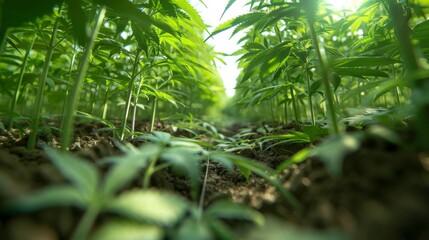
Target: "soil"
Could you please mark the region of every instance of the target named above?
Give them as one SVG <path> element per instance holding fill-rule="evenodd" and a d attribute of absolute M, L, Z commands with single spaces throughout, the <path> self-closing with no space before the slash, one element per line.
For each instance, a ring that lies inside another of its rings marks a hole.
<path fill-rule="evenodd" d="M 429 154 L 410 150 L 379 139 L 365 139 L 360 149 L 346 156 L 343 163 L 342 175 L 337 178 L 332 177 L 318 158 L 312 158 L 283 170 L 278 177 L 283 184 L 298 200 L 303 208 L 293 207 L 279 195 L 275 188 L 257 176 L 252 176 L 248 182 L 238 171 L 229 171 L 213 163 L 210 164 L 206 189 L 205 206 L 220 198 L 229 198 L 236 202 L 242 203 L 260 211 L 266 216 L 267 224 L 262 228 L 256 228 L 251 224 L 230 222 L 231 226 L 246 239 L 283 239 L 285 229 L 290 227 L 301 232 L 316 232 L 317 239 L 321 239 L 319 233 L 326 233 L 333 230 L 345 233 L 343 239 L 429 239 Z M 47 186 L 65 181 L 40 149 L 30 150 L 26 149 L 27 137 L 25 130 L 14 129 L 0 134 L 0 201 L 11 199 L 30 193 Z M 50 208 L 31 214 L 23 214 L 11 216 L 0 216 L 0 239 L 44 239 L 48 240 L 67 239 L 81 217 L 82 212 L 71 208 Z M 106 156 L 121 155 L 120 150 L 115 147 L 111 132 L 96 131 L 104 126 L 89 122 L 76 125 L 75 134 L 76 138 L 70 150 L 88 161 L 95 162 Z M 235 153 L 254 159 L 274 168 L 293 154 L 307 146 L 303 144 L 284 144 L 263 150 L 255 149 L 243 150 Z M 188 180 L 167 170 L 153 176 L 152 186 L 167 190 L 190 198 Z M 39 138 L 39 145 L 46 144 L 58 147 L 59 139 L 55 131 L 48 131 Z M 177 135 L 168 124 L 158 123 L 156 128 Z M 290 131 L 296 126 L 286 126 L 278 129 L 277 133 Z M 148 132 L 148 124 L 142 124 L 136 128 L 143 132 Z M 410 134 L 403 134 L 405 142 L 410 139 Z"/>

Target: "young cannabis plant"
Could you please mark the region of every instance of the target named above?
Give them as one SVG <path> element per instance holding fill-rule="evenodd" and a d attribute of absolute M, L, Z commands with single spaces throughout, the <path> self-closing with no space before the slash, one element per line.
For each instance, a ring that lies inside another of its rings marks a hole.
<path fill-rule="evenodd" d="M 62 153 L 52 149 L 47 149 L 46 152 L 52 162 L 69 182 L 69 184 L 54 186 L 46 188 L 30 196 L 4 203 L 0 206 L 0 211 L 4 213 L 24 212 L 33 211 L 44 208 L 58 206 L 74 206 L 85 210 L 85 213 L 73 233 L 70 239 L 74 240 L 87 239 L 91 228 L 98 216 L 102 212 L 111 212 L 128 219 L 154 224 L 157 226 L 173 226 L 187 211 L 188 203 L 181 198 L 171 194 L 162 192 L 155 190 L 143 190 L 139 189 L 125 192 L 116 196 L 116 194 L 138 175 L 140 169 L 146 165 L 149 161 L 150 152 L 137 152 L 133 155 L 123 159 L 121 164 L 116 165 L 110 169 L 104 178 L 101 177 L 95 166 L 70 154 Z M 148 228 L 148 232 L 154 229 Z"/>

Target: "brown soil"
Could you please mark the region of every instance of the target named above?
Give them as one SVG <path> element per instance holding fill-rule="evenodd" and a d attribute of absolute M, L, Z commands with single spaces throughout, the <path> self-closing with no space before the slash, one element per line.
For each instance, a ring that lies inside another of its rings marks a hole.
<path fill-rule="evenodd" d="M 344 231 L 353 239 L 429 239 L 429 155 L 410 151 L 381 140 L 367 139 L 359 150 L 347 156 L 344 161 L 342 177 L 333 178 L 318 159 L 311 159 L 282 171 L 279 178 L 283 184 L 301 203 L 302 209 L 293 208 L 285 199 L 281 198 L 275 188 L 257 176 L 252 176 L 248 182 L 238 171 L 228 171 L 222 167 L 212 163 L 209 169 L 205 206 L 220 198 L 229 198 L 236 202 L 240 202 L 259 210 L 266 216 L 269 223 L 265 228 L 255 230 L 253 226 L 231 223 L 238 232 L 243 232 L 245 239 L 256 239 L 258 234 L 267 234 L 267 239 L 277 239 L 273 232 L 282 230 L 282 226 L 296 226 L 303 231 L 326 230 L 334 229 Z M 65 181 L 40 149 L 30 150 L 26 148 L 27 139 L 24 133 L 16 130 L 0 134 L 0 201 L 11 199 L 33 192 L 47 186 Z M 12 216 L 0 216 L 0 239 L 44 239 L 48 240 L 67 239 L 82 214 L 79 210 L 68 208 L 57 208 L 40 211 L 32 214 L 23 214 Z M 96 132 L 102 126 L 92 123 L 87 123 L 76 126 L 76 140 L 70 150 L 89 161 L 96 161 L 104 157 L 122 154 L 112 143 L 111 133 Z M 292 154 L 305 146 L 297 144 L 284 145 L 264 150 L 244 150 L 236 154 L 258 160 L 271 167 L 275 168 Z M 189 185 L 186 179 L 168 171 L 153 176 L 153 186 L 175 192 L 189 198 Z M 53 146 L 58 146 L 59 139 L 54 132 L 40 137 L 39 143 L 46 143 Z M 157 130 L 170 131 L 169 126 L 158 123 Z M 139 131 L 147 131 L 147 125 L 141 125 Z M 288 131 L 288 126 L 279 131 Z"/>

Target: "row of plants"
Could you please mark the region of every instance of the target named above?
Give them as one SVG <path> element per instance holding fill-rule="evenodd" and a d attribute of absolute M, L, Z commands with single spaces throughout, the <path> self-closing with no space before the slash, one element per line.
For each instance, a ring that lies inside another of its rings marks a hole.
<path fill-rule="evenodd" d="M 238 104 L 238 110 L 252 118 L 262 120 L 287 123 L 291 121 L 298 123 L 306 122 L 313 125 L 328 120 L 332 134 L 342 132 L 344 122 L 358 126 L 381 118 L 388 115 L 395 120 L 402 120 L 416 113 L 417 127 L 421 133 L 420 146 L 424 145 L 427 128 L 423 123 L 428 117 L 424 113 L 427 106 L 425 98 L 427 77 L 428 39 L 427 31 L 429 24 L 427 20 L 428 6 L 426 1 L 379 1 L 367 0 L 355 11 L 336 11 L 326 1 L 249 1 L 250 12 L 228 21 L 217 27 L 213 35 L 234 27 L 233 35 L 239 32 L 246 33 L 239 43 L 244 47 L 233 54 L 240 56 L 239 61 L 242 71 L 237 83 L 235 100 Z M 235 2 L 230 0 L 227 10 Z"/>
<path fill-rule="evenodd" d="M 156 119 L 173 117 L 172 112 L 187 115 L 201 116 L 209 113 L 213 107 L 219 106 L 223 97 L 223 86 L 214 62 L 216 56 L 213 48 L 204 42 L 203 33 L 207 28 L 195 9 L 186 1 L 116 1 L 43 1 L 35 6 L 32 1 L 4 1 L 0 28 L 2 40 L 0 62 L 1 88 L 1 113 L 5 128 L 11 129 L 17 120 L 23 120 L 31 124 L 32 133 L 28 147 L 34 148 L 41 119 L 61 116 L 61 129 L 63 150 L 70 145 L 74 116 L 79 115 L 99 121 L 120 120 L 122 125 L 117 127 L 117 134 L 122 140 L 135 130 L 135 119 L 150 119 L 153 125 Z"/>
<path fill-rule="evenodd" d="M 203 208 L 206 179 L 200 182 L 201 166 L 204 162 L 208 172 L 209 164 L 220 164 L 231 172 L 236 166 L 248 180 L 251 173 L 258 175 L 279 188 L 290 204 L 300 207 L 295 199 L 281 188 L 281 184 L 272 178 L 273 171 L 261 164 L 245 158 L 214 150 L 205 150 L 209 145 L 203 142 L 186 138 L 177 138 L 163 132 L 155 132 L 139 136 L 134 140 L 144 142 L 139 148 L 128 143 L 124 144 L 117 141 L 116 145 L 123 151 L 123 156 L 108 157 L 99 160 L 96 165 L 69 153 L 62 153 L 50 147 L 46 147 L 45 151 L 52 163 L 67 181 L 66 184 L 50 186 L 29 196 L 3 201 L 0 211 L 3 216 L 12 214 L 34 212 L 45 208 L 64 207 L 72 207 L 82 209 L 84 213 L 72 233 L 60 233 L 70 235 L 70 239 L 163 239 L 167 238 L 180 239 L 237 239 L 234 233 L 221 219 L 235 219 L 249 221 L 259 225 L 263 224 L 264 218 L 260 213 L 249 208 L 226 200 L 218 200 Z M 150 184 L 153 174 L 170 169 L 177 174 L 186 176 L 189 180 L 190 201 L 173 193 L 152 188 Z M 102 213 L 109 213 L 101 226 L 95 227 L 95 223 Z M 6 181 L 7 175 L 0 175 Z M 138 181 L 138 187 L 131 183 Z M 99 170 L 108 168 L 103 173 Z"/>
<path fill-rule="evenodd" d="M 262 224 L 263 216 L 254 210 L 226 201 L 213 202 L 207 209 L 203 206 L 207 173 L 214 162 L 230 170 L 237 169 L 248 179 L 257 175 L 274 187 L 288 206 L 298 211 L 303 207 L 277 179 L 277 174 L 294 164 L 317 156 L 333 177 L 340 177 L 344 156 L 360 148 L 364 138 L 381 138 L 398 145 L 403 145 L 398 135 L 379 124 L 365 130 L 343 135 L 345 123 L 357 126 L 379 121 L 388 126 L 411 116 L 417 137 L 413 144 L 426 151 L 429 140 L 427 86 L 428 73 L 425 61 L 428 56 L 427 6 L 425 1 L 367 0 L 355 12 L 337 13 L 324 1 L 303 0 L 279 1 L 248 1 L 249 13 L 221 24 L 212 35 L 235 27 L 234 34 L 243 30 L 247 34 L 240 40 L 244 47 L 234 54 L 241 55 L 239 63 L 243 71 L 238 80 L 235 111 L 251 117 L 285 124 L 295 120 L 296 129 L 277 135 L 277 129 L 267 125 L 256 130 L 243 130 L 231 137 L 226 137 L 210 124 L 197 122 L 193 117 L 208 114 L 210 106 L 217 106 L 223 97 L 220 79 L 215 69 L 213 49 L 204 43 L 205 24 L 186 0 L 163 0 L 145 1 L 111 0 L 43 2 L 40 6 L 26 5 L 38 9 L 33 15 L 15 14 L 21 8 L 15 2 L 3 0 L 0 4 L 16 11 L 1 11 L 0 33 L 2 38 L 0 68 L 2 95 L 4 129 L 12 129 L 18 120 L 28 120 L 31 130 L 28 147 L 34 149 L 42 117 L 58 116 L 63 151 L 68 149 L 71 141 L 74 118 L 78 116 L 102 122 L 113 130 L 115 146 L 123 151 L 122 156 L 104 158 L 94 164 L 72 155 L 43 146 L 44 151 L 69 184 L 49 187 L 33 195 L 2 202 L 0 212 L 8 216 L 60 205 L 82 209 L 84 213 L 70 239 L 116 239 L 120 238 L 187 239 L 238 239 L 221 219 L 240 219 Z M 273 170 L 257 162 L 233 154 L 248 149 L 266 150 L 277 146 L 286 147 L 296 143 L 312 146 L 296 153 Z M 195 138 L 176 138 L 167 133 L 137 134 L 134 127 L 137 119 L 151 119 L 151 133 L 157 116 L 172 117 L 178 113 L 189 118 L 172 126 Z M 189 180 L 190 200 L 164 191 L 150 188 L 154 174 L 169 169 Z M 133 136 L 133 142 L 143 143 L 139 148 L 121 140 Z M 111 123 L 118 115 L 121 126 Z M 209 143 L 196 140 L 207 137 Z M 230 0 L 225 11 L 236 1 Z M 0 178 L 7 180 L 7 175 L 0 173 Z M 95 224 L 103 216 L 102 225 Z M 22 26 L 25 21 L 37 20 Z"/>

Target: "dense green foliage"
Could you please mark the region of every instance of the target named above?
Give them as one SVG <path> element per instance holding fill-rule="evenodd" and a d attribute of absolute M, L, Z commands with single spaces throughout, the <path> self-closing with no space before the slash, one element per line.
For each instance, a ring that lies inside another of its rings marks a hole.
<path fill-rule="evenodd" d="M 42 148 L 68 183 L 47 188 L 31 196 L 9 201 L 0 206 L 1 214 L 29 212 L 59 205 L 76 207 L 85 212 L 70 239 L 118 239 L 118 232 L 125 231 L 128 238 L 148 236 L 153 239 L 237 239 L 221 219 L 241 219 L 259 224 L 263 224 L 263 216 L 255 211 L 228 201 L 217 201 L 203 209 L 205 180 L 200 179 L 205 165 L 207 172 L 212 161 L 228 170 L 238 169 L 245 179 L 257 175 L 271 185 L 289 206 L 301 210 L 301 205 L 276 178 L 278 173 L 295 163 L 318 156 L 332 177 L 341 177 L 343 156 L 359 149 L 365 138 L 379 138 L 401 146 L 401 139 L 390 128 L 405 120 L 413 127 L 417 137 L 411 142 L 418 151 L 429 150 L 429 69 L 429 1 L 366 0 L 356 11 L 337 11 L 324 0 L 248 0 L 249 12 L 220 24 L 210 36 L 233 28 L 233 34 L 246 33 L 240 41 L 243 48 L 232 54 L 240 57 L 239 66 L 242 71 L 237 81 L 236 94 L 225 112 L 254 120 L 270 121 L 286 125 L 294 120 L 296 128 L 277 134 L 277 129 L 265 125 L 255 131 L 246 129 L 230 137 L 225 137 L 213 125 L 196 120 L 210 115 L 213 109 L 220 110 L 226 95 L 215 62 L 218 57 L 211 46 L 206 44 L 207 28 L 201 17 L 188 0 L 38 0 L 0 0 L 0 127 L 3 132 L 18 127 L 28 136 L 28 149 Z M 73 140 L 73 128 L 76 118 L 93 120 L 104 124 L 112 134 L 112 143 L 123 152 L 122 156 L 103 158 L 95 165 L 67 152 Z M 255 161 L 232 154 L 247 150 L 263 150 L 293 144 L 311 146 L 295 152 L 273 169 Z M 190 200 L 159 190 L 150 189 L 154 174 L 166 169 L 188 178 Z M 54 119 L 54 128 L 61 137 L 61 152 L 37 143 L 38 135 L 47 129 L 42 124 L 45 119 Z M 172 126 L 196 138 L 179 138 L 165 132 L 153 131 L 157 119 L 180 120 Z M 115 215 L 91 233 L 91 229 L 102 212 Z M 149 133 L 136 132 L 136 122 L 150 121 Z M 361 128 L 366 125 L 365 131 L 345 133 L 346 125 Z M 127 189 L 128 184 L 141 179 L 140 189 Z M 236 1 L 230 0 L 225 8 L 226 12 Z M 137 148 L 124 140 L 130 140 L 141 145 Z"/>
<path fill-rule="evenodd" d="M 38 122 L 41 117 L 57 115 L 74 115 L 76 110 L 97 119 L 122 119 L 124 124 L 119 134 L 121 138 L 134 127 L 124 125 L 130 120 L 141 119 L 170 118 L 177 114 L 201 116 L 208 113 L 212 107 L 218 106 L 224 96 L 222 83 L 214 64 L 215 54 L 212 47 L 206 44 L 203 37 L 205 26 L 195 9 L 186 1 L 181 0 L 169 1 L 134 1 L 120 1 L 67 1 L 51 7 L 51 14 L 41 15 L 47 12 L 44 6 L 32 15 L 15 5 L 9 6 L 13 1 L 5 1 L 3 7 L 9 9 L 2 16 L 2 32 L 6 32 L 4 28 L 14 26 L 8 33 L 0 60 L 1 78 L 1 106 L 3 117 L 10 116 L 9 128 L 13 126 L 13 119 L 33 117 L 33 127 L 37 132 Z M 106 5 L 107 13 L 101 20 L 100 29 L 95 32 L 91 29 L 96 20 L 97 13 Z M 8 14 L 12 8 L 22 19 L 10 22 Z M 22 1 L 21 5 L 32 6 L 29 1 Z"/>
<path fill-rule="evenodd" d="M 360 108 L 361 121 L 365 121 L 367 116 L 385 109 L 394 109 L 400 111 L 398 107 L 410 104 L 411 89 L 413 85 L 413 77 L 404 75 L 406 63 L 401 55 L 401 51 L 410 52 L 417 51 L 413 61 L 418 61 L 421 69 L 425 69 L 425 61 L 428 57 L 427 15 L 429 10 L 426 1 L 409 1 L 408 5 L 398 6 L 404 11 L 391 15 L 403 15 L 408 13 L 406 23 L 398 28 L 405 29 L 399 34 L 412 41 L 415 45 L 404 48 L 395 36 L 396 23 L 389 16 L 389 10 L 400 3 L 393 1 L 364 1 L 356 11 L 342 12 L 332 10 L 331 6 L 322 1 L 291 1 L 287 3 L 280 1 L 253 1 L 249 3 L 251 12 L 221 24 L 213 34 L 235 27 L 233 34 L 244 30 L 247 34 L 240 40 L 244 47 L 234 54 L 241 56 L 239 62 L 244 71 L 238 80 L 236 100 L 239 104 L 239 109 L 251 117 L 267 120 L 287 122 L 293 120 L 297 122 L 307 121 L 314 124 L 316 119 L 324 119 L 330 111 L 336 113 L 334 119 L 350 121 L 346 117 L 354 117 L 353 123 L 359 124 L 356 111 Z M 423 80 L 427 76 L 427 72 L 421 72 Z M 313 39 L 313 30 L 317 37 Z"/>

